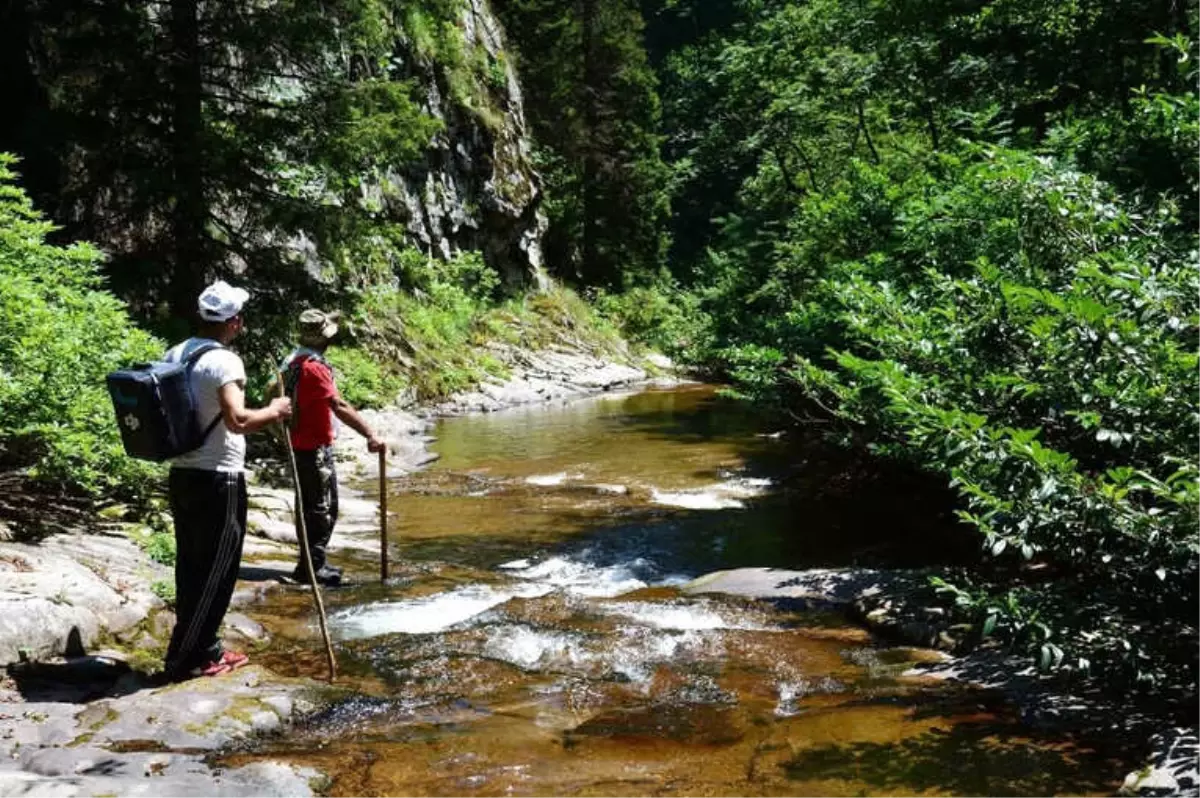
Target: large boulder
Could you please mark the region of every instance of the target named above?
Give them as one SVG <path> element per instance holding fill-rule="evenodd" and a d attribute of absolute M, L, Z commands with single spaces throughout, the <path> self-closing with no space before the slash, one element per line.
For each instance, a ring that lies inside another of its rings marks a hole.
<path fill-rule="evenodd" d="M 81 653 L 95 643 L 103 630 L 116 634 L 137 625 L 163 604 L 149 586 L 158 579 L 170 579 L 170 569 L 149 561 L 132 541 L 120 534 L 56 534 L 36 544 L 0 543 L 0 666 L 24 660 L 39 660 L 66 653 Z"/>

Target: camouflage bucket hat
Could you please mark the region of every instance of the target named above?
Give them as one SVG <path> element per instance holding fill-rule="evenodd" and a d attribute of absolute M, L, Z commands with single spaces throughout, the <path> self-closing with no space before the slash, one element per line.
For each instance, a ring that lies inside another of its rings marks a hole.
<path fill-rule="evenodd" d="M 306 309 L 299 316 L 300 340 L 301 344 L 318 345 L 323 345 L 335 336 L 339 328 L 336 322 L 341 313 L 335 312 L 327 313 L 317 309 Z"/>

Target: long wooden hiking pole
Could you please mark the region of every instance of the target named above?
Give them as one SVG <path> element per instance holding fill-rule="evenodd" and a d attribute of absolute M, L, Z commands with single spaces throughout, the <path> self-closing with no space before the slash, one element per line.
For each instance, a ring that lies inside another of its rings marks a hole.
<path fill-rule="evenodd" d="M 379 480 L 380 502 L 380 526 L 381 548 L 381 583 L 385 583 L 388 577 L 388 550 L 387 527 L 387 487 L 386 464 L 386 445 L 379 453 Z"/>
<path fill-rule="evenodd" d="M 299 526 L 299 539 L 319 619 L 319 624 L 326 650 L 329 674 L 328 680 L 332 685 L 336 678 L 336 662 L 328 629 L 327 620 L 320 590 L 318 586 L 316 574 L 313 568 L 304 515 L 301 489 L 294 449 L 291 443 L 289 429 L 283 424 L 283 435 L 288 453 L 290 466 L 296 497 L 295 515 Z M 284 384 L 284 373 L 279 374 L 279 395 L 285 397 Z"/>

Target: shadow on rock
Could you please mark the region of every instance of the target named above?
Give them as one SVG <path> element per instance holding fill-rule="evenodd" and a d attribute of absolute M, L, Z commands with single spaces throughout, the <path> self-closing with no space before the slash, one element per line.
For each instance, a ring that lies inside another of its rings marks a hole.
<path fill-rule="evenodd" d="M 290 569 L 243 564 L 239 567 L 238 580 L 252 582 L 292 582 Z"/>
<path fill-rule="evenodd" d="M 49 702 L 86 703 L 102 698 L 118 697 L 161 686 L 163 682 L 160 678 L 135 671 L 123 660 L 101 655 L 83 655 L 41 662 L 26 662 L 10 665 L 7 670 L 9 678 L 23 699 L 32 703 Z"/>

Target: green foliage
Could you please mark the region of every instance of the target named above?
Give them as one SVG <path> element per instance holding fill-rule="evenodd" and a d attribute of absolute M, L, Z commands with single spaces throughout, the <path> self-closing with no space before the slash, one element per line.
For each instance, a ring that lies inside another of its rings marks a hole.
<path fill-rule="evenodd" d="M 176 601 L 176 589 L 173 581 L 165 580 L 156 580 L 150 586 L 151 592 L 165 603 L 169 608 L 173 609 Z"/>
<path fill-rule="evenodd" d="M 499 283 L 498 275 L 484 264 L 478 253 L 463 253 L 449 261 L 433 260 L 412 249 L 399 252 L 395 265 L 403 291 L 378 285 L 365 290 L 350 325 L 363 332 L 360 336 L 364 349 L 383 362 L 399 363 L 418 399 L 440 398 L 472 386 L 489 373 L 489 363 L 471 348 L 477 323 L 492 303 L 492 295 Z"/>
<path fill-rule="evenodd" d="M 497 303 L 493 297 L 499 277 L 484 265 L 478 253 L 463 253 L 448 262 L 426 260 L 420 253 L 410 249 L 400 257 L 402 279 L 413 281 L 404 291 L 380 287 L 366 291 L 346 326 L 355 332 L 360 349 L 331 348 L 331 359 L 339 374 L 339 385 L 352 404 L 351 392 L 364 405 L 390 403 L 406 386 L 417 401 L 437 400 L 476 386 L 486 378 L 508 378 L 507 368 L 487 348 L 491 342 L 532 349 L 565 344 L 620 360 L 627 355 L 618 331 L 570 289 L 557 287 L 545 292 L 534 292 Z"/>
<path fill-rule="evenodd" d="M 655 76 L 642 45 L 644 23 L 637 5 L 617 0 L 587 0 L 579 5 L 550 0 L 502 0 L 495 5 L 513 46 L 524 93 L 526 114 L 540 150 L 536 164 L 545 181 L 544 211 L 549 222 L 545 245 L 550 272 L 580 287 L 599 286 L 614 291 L 655 280 L 665 265 L 668 175 L 660 153 L 660 107 Z"/>
<path fill-rule="evenodd" d="M 672 150 L 682 213 L 675 238 L 690 261 L 676 263 L 711 320 L 711 335 L 693 355 L 727 374 L 741 394 L 830 421 L 841 439 L 942 475 L 961 495 L 961 518 L 979 531 L 988 564 L 938 583 L 950 606 L 976 625 L 977 639 L 1028 652 L 1039 666 L 1098 672 L 1114 679 L 1194 683 L 1198 561 L 1198 277 L 1195 49 L 1166 10 L 1123 3 L 1083 2 L 1050 9 L 1031 0 L 981 6 L 768 2 L 739 4 L 743 12 L 663 58 L 668 121 L 683 127 Z"/>
<path fill-rule="evenodd" d="M 1049 639 L 1095 664 L 1113 650 L 1158 650 L 1166 628 L 1184 634 L 1195 599 L 1197 501 L 1196 435 L 1198 280 L 1195 251 L 1172 247 L 1169 214 L 1151 214 L 1148 220 L 1115 202 L 1095 181 L 1011 155 L 996 154 L 988 166 L 961 175 L 953 202 L 934 212 L 974 216 L 979 240 L 971 268 L 957 278 L 930 270 L 899 285 L 854 274 L 831 288 L 849 339 L 821 386 L 840 414 L 871 428 L 873 439 L 896 444 L 894 451 L 948 474 L 967 502 L 961 516 L 980 529 L 988 552 L 1050 562 L 1076 573 L 1075 601 L 1064 605 L 1060 589 L 1026 596 L 1024 604 L 1058 627 L 1030 637 L 1021 615 L 993 612 L 998 634 L 1039 650 Z M 1002 250 L 981 254 L 997 228 L 1015 244 L 1001 262 Z M 1016 206 L 1013 217 L 979 212 L 1006 198 Z M 1140 663 L 1134 673 L 1149 678 L 1162 672 L 1162 660 Z M 912 225 L 932 222 L 929 207 L 904 212 Z"/>
<path fill-rule="evenodd" d="M 531 293 L 507 302 L 483 320 L 483 326 L 488 332 L 488 336 L 531 350 L 566 344 L 614 360 L 623 360 L 627 354 L 624 341 L 617 329 L 592 306 L 571 289 L 555 285 L 550 290 Z"/>
<path fill-rule="evenodd" d="M 362 349 L 333 346 L 326 351 L 325 356 L 334 369 L 339 392 L 347 402 L 359 408 L 379 408 L 392 403 L 403 391 L 405 383 L 402 377 L 383 366 L 378 360 Z"/>
<path fill-rule="evenodd" d="M 813 408 L 832 408 L 878 451 L 944 473 L 964 498 L 963 519 L 978 528 L 990 555 L 1070 572 L 1071 578 L 1050 587 L 1008 589 L 1002 602 L 984 590 L 968 605 L 990 637 L 1004 640 L 1052 666 L 1083 661 L 1108 673 L 1144 679 L 1164 678 L 1176 667 L 1192 667 L 1176 647 L 1193 630 L 1197 564 L 1197 351 L 1200 281 L 1194 240 L 1179 233 L 1171 203 L 1144 210 L 1129 206 L 1096 179 L 1016 152 L 990 149 L 955 165 L 945 181 L 918 180 L 878 196 L 879 170 L 860 170 L 837 197 L 819 204 L 834 228 L 864 217 L 863 200 L 879 205 L 884 226 L 871 253 L 839 236 L 840 246 L 782 246 L 764 287 L 750 295 L 752 309 L 771 308 L 771 321 L 746 329 L 722 355 L 731 376 L 751 396 L 779 392 L 792 380 Z M 860 258 L 829 262 L 829 254 Z"/>
<path fill-rule="evenodd" d="M 130 497 L 140 496 L 160 473 L 154 466 L 125 457 L 104 382 L 105 374 L 131 363 L 160 357 L 165 347 L 132 325 L 121 303 L 103 289 L 99 274 L 100 252 L 81 243 L 64 248 L 47 244 L 45 238 L 54 228 L 42 220 L 14 181 L 12 156 L 0 155 L 0 456 L 6 466 L 28 468 L 38 478 L 92 494 L 107 493 Z"/>
<path fill-rule="evenodd" d="M 177 550 L 174 534 L 170 532 L 153 532 L 138 543 L 141 547 L 153 561 L 169 566 L 174 566 L 176 562 Z"/>
<path fill-rule="evenodd" d="M 710 349 L 710 319 L 702 309 L 699 295 L 669 285 L 665 287 L 650 286 L 633 288 L 620 294 L 611 294 L 599 290 L 593 300 L 597 312 L 614 321 L 624 339 L 649 346 L 676 358 L 695 360 Z"/>
<path fill-rule="evenodd" d="M 335 4 L 304 0 L 268 4 L 248 13 L 239 4 L 183 2 L 162 13 L 145 6 L 64 8 L 55 0 L 27 3 L 12 38 L 36 55 L 23 78 L 32 90 L 14 98 L 44 130 L 16 138 L 40 169 L 42 194 L 64 211 L 71 237 L 91 239 L 112 255 L 105 268 L 114 291 L 128 300 L 140 321 L 174 340 L 183 336 L 198 292 L 209 279 L 233 274 L 256 295 L 255 316 L 241 347 L 256 360 L 273 358 L 284 345 L 291 307 L 302 302 L 330 304 L 337 287 L 325 267 L 368 236 L 384 208 L 375 189 L 384 176 L 420 160 L 443 124 L 425 112 L 417 75 L 425 68 L 406 56 L 400 27 L 429 25 L 431 46 L 446 51 L 463 33 L 454 25 L 462 5 L 456 0 L 428 0 L 402 8 L 389 0 L 349 0 Z M 176 14 L 195 24 L 173 25 Z"/>

